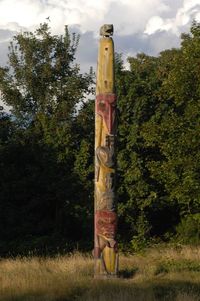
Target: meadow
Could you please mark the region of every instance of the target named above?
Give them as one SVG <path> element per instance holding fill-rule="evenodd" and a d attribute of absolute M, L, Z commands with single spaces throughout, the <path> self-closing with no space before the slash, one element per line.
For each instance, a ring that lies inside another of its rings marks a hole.
<path fill-rule="evenodd" d="M 71 301 L 75 300 L 102 301 L 109 301 L 113 300 L 120 301 L 124 300 L 145 301 L 200 301 L 200 247 L 177 246 L 179 247 L 155 247 L 147 250 L 140 254 L 136 254 L 120 255 L 120 261 L 119 278 L 114 280 L 101 280 L 93 279 L 93 257 L 89 254 L 82 254 L 78 252 L 63 256 L 59 255 L 53 258 L 31 257 L 23 257 L 3 259 L 0 260 L 0 301 Z"/>

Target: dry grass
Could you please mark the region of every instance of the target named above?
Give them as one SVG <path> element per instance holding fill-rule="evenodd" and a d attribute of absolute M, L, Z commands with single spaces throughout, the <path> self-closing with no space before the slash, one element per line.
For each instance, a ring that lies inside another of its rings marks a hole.
<path fill-rule="evenodd" d="M 120 260 L 120 278 L 115 280 L 93 280 L 93 260 L 90 255 L 86 256 L 76 253 L 66 256 L 59 256 L 55 258 L 40 258 L 36 257 L 28 258 L 4 259 L 0 261 L 0 301 L 71 301 L 75 300 L 102 301 L 109 301 L 113 300 L 120 301 L 124 300 L 145 301 L 200 301 L 200 248 L 184 247 L 179 248 L 167 248 L 151 249 L 142 255 L 133 255 L 125 256 L 121 255 Z"/>

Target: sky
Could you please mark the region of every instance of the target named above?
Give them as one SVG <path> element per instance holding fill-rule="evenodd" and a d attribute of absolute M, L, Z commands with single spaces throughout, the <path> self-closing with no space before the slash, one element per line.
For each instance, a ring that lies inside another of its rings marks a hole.
<path fill-rule="evenodd" d="M 90 66 L 96 67 L 99 32 L 100 26 L 107 23 L 114 25 L 114 35 L 115 49 L 118 53 L 122 53 L 125 63 L 128 56 L 133 56 L 140 52 L 144 52 L 150 55 L 158 55 L 161 50 L 180 46 L 180 36 L 182 32 L 188 32 L 193 18 L 200 22 L 200 0 L 33 0 L 0 0 L 0 65 L 5 65 L 7 61 L 8 45 L 14 34 L 18 32 L 30 30 L 34 31 L 40 24 L 49 21 L 45 18 L 50 18 L 49 24 L 53 34 L 62 34 L 64 31 L 64 26 L 69 25 L 70 31 L 80 33 L 81 37 L 77 55 L 77 59 L 83 72 L 87 72 Z"/>

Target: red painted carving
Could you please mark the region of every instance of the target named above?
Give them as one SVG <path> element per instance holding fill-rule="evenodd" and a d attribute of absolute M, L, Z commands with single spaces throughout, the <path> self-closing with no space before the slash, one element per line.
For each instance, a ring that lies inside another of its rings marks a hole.
<path fill-rule="evenodd" d="M 116 234 L 117 226 L 117 216 L 116 212 L 105 210 L 101 210 L 103 211 L 98 210 L 95 214 L 96 234 L 98 235 L 102 235 L 108 239 L 114 239 Z"/>
<path fill-rule="evenodd" d="M 103 94 L 103 93 L 96 96 L 96 111 L 104 120 L 106 124 L 109 134 L 112 134 L 114 129 L 113 130 L 115 119 L 115 111 L 116 95 L 112 93 L 107 93 Z"/>

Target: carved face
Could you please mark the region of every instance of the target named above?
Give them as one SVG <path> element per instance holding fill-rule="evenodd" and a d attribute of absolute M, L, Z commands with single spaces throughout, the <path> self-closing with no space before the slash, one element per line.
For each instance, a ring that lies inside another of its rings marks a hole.
<path fill-rule="evenodd" d="M 104 123 L 105 121 L 109 133 L 112 133 L 115 117 L 115 104 L 116 98 L 114 94 L 100 94 L 95 98 L 97 98 L 96 105 L 96 112 L 104 119 Z"/>
<path fill-rule="evenodd" d="M 108 238 L 115 238 L 116 231 L 117 225 L 117 215 L 115 212 L 109 211 L 97 211 L 95 215 L 96 230 L 96 234 L 98 235 L 102 235 Z"/>

